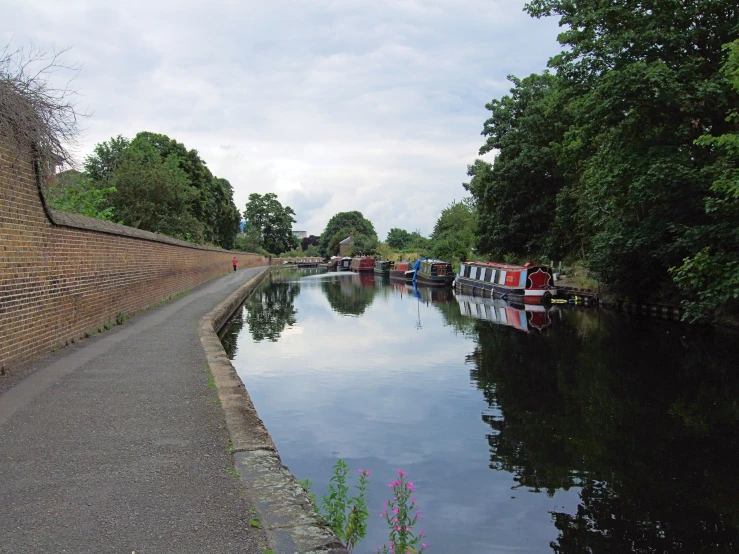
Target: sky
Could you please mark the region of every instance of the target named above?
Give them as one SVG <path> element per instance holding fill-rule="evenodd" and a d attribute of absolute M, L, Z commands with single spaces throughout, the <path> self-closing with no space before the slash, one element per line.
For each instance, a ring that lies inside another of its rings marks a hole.
<path fill-rule="evenodd" d="M 81 162 L 96 144 L 119 134 L 131 138 L 140 130 L 162 133 L 198 151 L 214 174 L 232 183 L 236 205 L 243 211 L 249 194 L 273 192 L 296 212 L 295 229 L 319 236 L 334 213 L 358 210 L 373 223 L 381 241 L 393 226 L 429 236 L 443 208 L 465 197 L 466 167 L 476 159 L 484 138 L 480 133 L 488 114 L 484 104 L 509 92 L 508 74 L 522 77 L 545 69 L 548 58 L 559 51 L 557 19 L 533 19 L 523 12 L 524 0 L 321 0 L 221 1 L 161 0 L 114 2 L 71 0 L 4 0 L 0 6 L 0 40 L 15 47 L 72 48 L 63 56 L 66 63 L 82 65 L 71 86 L 79 93 L 79 107 L 88 111 L 76 151 Z M 52 78 L 67 79 L 61 72 Z"/>

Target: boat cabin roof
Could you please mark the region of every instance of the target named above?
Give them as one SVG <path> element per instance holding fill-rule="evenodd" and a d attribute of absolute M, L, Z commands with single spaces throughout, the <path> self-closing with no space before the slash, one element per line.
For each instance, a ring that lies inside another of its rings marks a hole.
<path fill-rule="evenodd" d="M 474 261 L 472 262 L 463 262 L 463 265 L 483 267 L 488 267 L 500 269 L 521 271 L 540 267 L 549 269 L 549 266 L 545 264 L 537 264 L 532 262 L 528 262 L 522 266 L 496 262 L 490 262 Z"/>

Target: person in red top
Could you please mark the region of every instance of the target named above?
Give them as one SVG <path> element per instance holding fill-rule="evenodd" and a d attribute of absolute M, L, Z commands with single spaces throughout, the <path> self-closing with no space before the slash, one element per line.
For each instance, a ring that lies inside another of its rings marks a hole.
<path fill-rule="evenodd" d="M 232 261 L 233 265 L 233 269 L 235 273 L 237 269 L 237 259 L 235 256 Z"/>

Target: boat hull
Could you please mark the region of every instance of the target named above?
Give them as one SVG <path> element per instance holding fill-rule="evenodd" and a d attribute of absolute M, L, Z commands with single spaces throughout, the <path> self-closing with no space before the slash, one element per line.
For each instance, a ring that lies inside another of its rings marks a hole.
<path fill-rule="evenodd" d="M 454 279 L 454 275 L 435 276 L 431 276 L 418 272 L 416 276 L 416 282 L 423 285 L 428 286 L 436 286 L 443 287 L 452 286 Z"/>
<path fill-rule="evenodd" d="M 529 290 L 522 288 L 505 286 L 457 276 L 455 282 L 455 288 L 463 293 L 485 297 L 500 298 L 512 302 L 517 302 L 527 304 L 543 304 L 551 301 L 552 297 L 557 295 L 556 289 L 544 290 Z"/>

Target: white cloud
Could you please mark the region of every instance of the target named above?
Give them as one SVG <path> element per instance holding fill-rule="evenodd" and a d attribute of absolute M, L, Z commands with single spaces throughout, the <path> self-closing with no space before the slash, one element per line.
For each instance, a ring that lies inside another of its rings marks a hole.
<path fill-rule="evenodd" d="M 117 5 L 101 2 L 7 1 L 0 10 L 4 26 L 0 39 L 22 46 L 32 41 L 41 46 L 73 45 L 66 59 L 85 65 L 74 85 L 93 114 L 81 142 L 80 157 L 89 152 L 96 143 L 118 134 L 132 136 L 141 129 L 164 133 L 199 151 L 214 173 L 231 181 L 241 210 L 250 192 L 275 192 L 297 211 L 297 228 L 319 235 L 329 218 L 338 211 L 359 210 L 374 223 L 381 238 L 395 226 L 428 234 L 443 207 L 465 195 L 466 165 L 473 161 L 484 138 L 479 135 L 487 115 L 484 104 L 508 91 L 507 74 L 525 75 L 545 68 L 548 57 L 558 50 L 556 20 L 533 20 L 522 12 L 523 0 L 351 1 L 146 2 L 139 0 Z"/>

